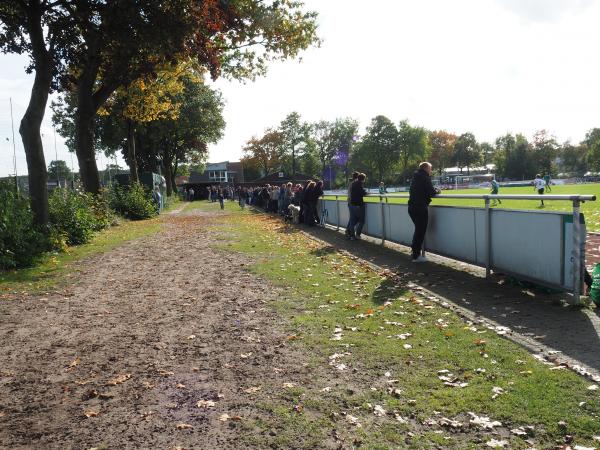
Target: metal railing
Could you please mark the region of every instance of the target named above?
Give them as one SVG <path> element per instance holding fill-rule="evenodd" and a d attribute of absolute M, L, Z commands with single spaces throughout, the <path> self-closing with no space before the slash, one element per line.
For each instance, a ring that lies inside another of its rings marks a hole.
<path fill-rule="evenodd" d="M 475 199 L 484 201 L 485 213 L 485 235 L 487 249 L 485 266 L 487 278 L 491 272 L 491 226 L 490 213 L 491 209 L 490 200 L 521 200 L 568 201 L 572 203 L 573 232 L 572 252 L 573 270 L 573 291 L 574 303 L 579 304 L 584 271 L 582 254 L 581 250 L 585 244 L 585 236 L 581 242 L 581 217 L 580 207 L 583 202 L 596 200 L 596 195 L 581 195 L 577 194 L 567 195 L 536 195 L 516 194 L 512 195 L 488 194 L 439 194 L 434 199 Z M 367 198 L 378 198 L 381 205 L 381 221 L 382 227 L 381 244 L 385 244 L 385 215 L 383 205 L 388 203 L 388 199 L 409 198 L 409 194 L 372 194 Z M 325 196 L 324 200 L 333 197 L 336 201 L 337 230 L 340 228 L 340 198 L 346 199 L 346 195 L 332 194 Z M 421 253 L 425 254 L 424 248 Z"/>

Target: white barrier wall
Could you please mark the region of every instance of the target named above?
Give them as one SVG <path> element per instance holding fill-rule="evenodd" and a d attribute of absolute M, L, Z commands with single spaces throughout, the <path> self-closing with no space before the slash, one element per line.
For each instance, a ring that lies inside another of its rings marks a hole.
<path fill-rule="evenodd" d="M 473 264 L 547 286 L 572 291 L 574 287 L 573 240 L 573 215 L 566 212 L 474 208 L 464 207 L 430 206 L 429 211 L 429 224 L 425 240 L 426 251 Z M 408 214 L 408 206 L 404 204 L 380 203 L 367 203 L 364 234 L 409 246 L 411 245 L 414 226 Z M 349 216 L 346 200 L 321 200 L 320 210 L 327 209 L 327 224 L 345 229 Z M 581 267 L 584 267 L 586 233 L 583 214 L 581 214 L 580 240 L 581 246 Z M 489 237 L 487 230 L 487 216 L 489 210 Z"/>

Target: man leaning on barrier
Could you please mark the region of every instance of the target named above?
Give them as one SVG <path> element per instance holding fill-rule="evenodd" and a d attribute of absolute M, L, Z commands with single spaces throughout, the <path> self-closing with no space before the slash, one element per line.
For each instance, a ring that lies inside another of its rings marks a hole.
<path fill-rule="evenodd" d="M 410 192 L 408 206 L 408 212 L 415 227 L 412 243 L 412 262 L 427 262 L 426 258 L 420 254 L 427 228 L 428 222 L 428 206 L 431 202 L 431 198 L 440 193 L 433 185 L 431 180 L 432 166 L 429 162 L 423 162 L 419 166 L 419 168 L 413 175 L 410 187 Z"/>

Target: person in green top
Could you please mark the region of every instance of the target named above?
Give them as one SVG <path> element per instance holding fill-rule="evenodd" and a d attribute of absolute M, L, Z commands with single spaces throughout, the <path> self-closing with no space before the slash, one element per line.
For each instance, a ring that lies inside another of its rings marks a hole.
<path fill-rule="evenodd" d="M 499 192 L 499 184 L 496 179 L 492 179 L 491 182 L 491 192 L 489 192 L 493 195 L 497 195 Z M 492 199 L 492 202 L 493 200 L 492 206 L 496 206 L 497 204 L 501 204 L 501 200 L 499 199 Z"/>
<path fill-rule="evenodd" d="M 546 192 L 551 192 L 551 178 L 549 173 L 546 173 L 543 178 L 545 182 L 546 188 Z"/>

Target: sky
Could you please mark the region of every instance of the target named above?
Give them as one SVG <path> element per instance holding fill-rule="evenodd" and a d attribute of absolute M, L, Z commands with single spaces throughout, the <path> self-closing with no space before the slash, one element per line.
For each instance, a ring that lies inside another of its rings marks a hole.
<path fill-rule="evenodd" d="M 221 91 L 226 102 L 224 114 L 227 125 L 223 139 L 210 147 L 209 162 L 239 160 L 245 142 L 255 135 L 260 136 L 267 127 L 276 127 L 288 113 L 297 110 L 306 121 L 333 120 L 338 117 L 352 117 L 359 120 L 363 131 L 375 115 L 384 115 L 397 123 L 406 118 L 411 124 L 458 133 L 473 132 L 478 140 L 491 142 L 507 132 L 524 134 L 530 138 L 536 130 L 546 129 L 560 141 L 579 142 L 591 128 L 600 127 L 600 60 L 595 56 L 600 42 L 600 0 L 380 0 L 305 0 L 306 8 L 318 12 L 319 36 L 324 40 L 320 48 L 312 48 L 302 54 L 302 60 L 272 64 L 267 75 L 252 82 L 241 83 L 222 79 L 209 83 Z M 28 59 L 12 55 L 0 55 L 0 177 L 13 172 L 13 146 L 8 97 L 13 99 L 18 173 L 26 173 L 26 164 L 17 126 L 29 100 L 32 78 L 23 72 Z M 48 110 L 42 131 L 47 163 L 54 158 L 54 138 Z M 72 158 L 57 135 L 58 157 L 70 163 Z M 98 157 L 101 168 L 106 164 L 106 157 Z"/>

